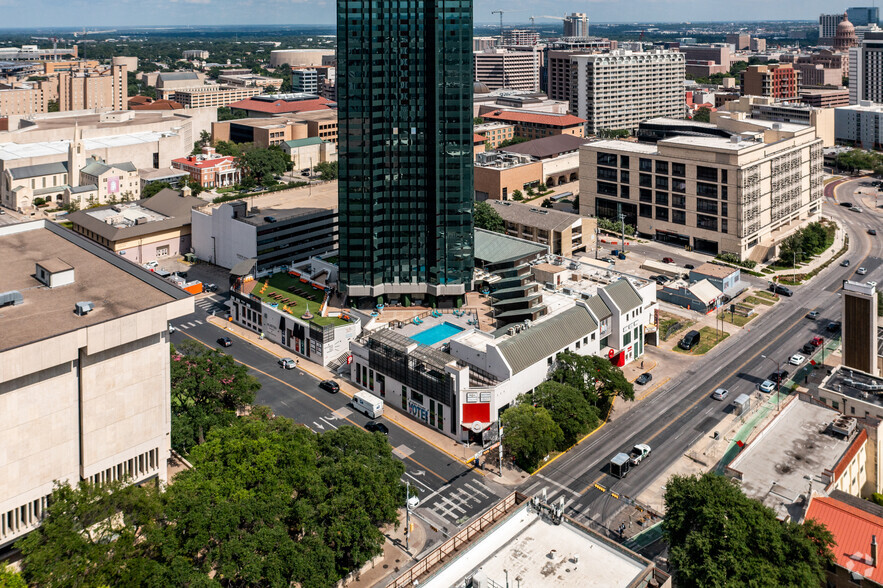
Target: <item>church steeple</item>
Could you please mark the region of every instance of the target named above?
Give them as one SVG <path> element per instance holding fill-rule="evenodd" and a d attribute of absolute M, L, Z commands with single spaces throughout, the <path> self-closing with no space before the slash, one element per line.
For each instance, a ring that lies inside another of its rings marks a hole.
<path fill-rule="evenodd" d="M 69 143 L 68 158 L 68 185 L 72 187 L 79 186 L 80 171 L 85 165 L 86 154 L 82 139 L 82 131 L 75 122 L 73 141 Z"/>

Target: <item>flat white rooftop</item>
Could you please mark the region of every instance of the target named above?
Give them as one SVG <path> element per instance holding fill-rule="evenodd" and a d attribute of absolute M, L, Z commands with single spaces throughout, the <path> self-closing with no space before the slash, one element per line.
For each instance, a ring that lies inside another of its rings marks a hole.
<path fill-rule="evenodd" d="M 54 141 L 31 143 L 0 143 L 0 160 L 8 161 L 13 160 L 56 155 L 67 155 L 70 142 L 69 140 Z M 149 131 L 88 139 L 82 139 L 86 151 L 114 147 L 143 144 L 155 142 L 163 137 L 176 136 L 176 132 L 170 131 L 158 132 Z"/>
<path fill-rule="evenodd" d="M 627 151 L 646 154 L 656 154 L 658 151 L 655 144 L 621 140 L 601 140 L 588 143 L 584 146 L 601 149 L 609 149 Z"/>
<path fill-rule="evenodd" d="M 741 472 L 741 489 L 749 497 L 760 501 L 776 511 L 781 518 L 785 518 L 789 513 L 788 507 L 797 501 L 801 493 L 807 493 L 811 484 L 814 489 L 820 491 L 827 485 L 822 476 L 823 470 L 833 470 L 850 445 L 854 437 L 846 438 L 826 432 L 828 425 L 840 414 L 836 410 L 795 399 L 789 403 L 755 440 L 749 443 L 730 465 L 728 469 Z"/>
<path fill-rule="evenodd" d="M 506 570 L 508 570 L 509 585 L 527 587 L 554 586 L 558 588 L 607 588 L 628 586 L 646 572 L 648 563 L 564 520 L 561 525 L 555 525 L 539 516 L 525 505 L 498 527 L 480 539 L 440 571 L 420 584 L 424 588 L 447 588 L 463 585 L 466 578 L 473 577 L 479 570 L 497 586 L 506 586 Z"/>

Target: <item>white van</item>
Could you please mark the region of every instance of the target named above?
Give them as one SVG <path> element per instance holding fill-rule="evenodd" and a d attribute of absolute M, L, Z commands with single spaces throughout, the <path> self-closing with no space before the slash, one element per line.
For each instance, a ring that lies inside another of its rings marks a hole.
<path fill-rule="evenodd" d="M 371 418 L 377 418 L 383 414 L 383 400 L 365 391 L 359 391 L 352 397 L 352 404 L 354 408 L 364 413 Z"/>

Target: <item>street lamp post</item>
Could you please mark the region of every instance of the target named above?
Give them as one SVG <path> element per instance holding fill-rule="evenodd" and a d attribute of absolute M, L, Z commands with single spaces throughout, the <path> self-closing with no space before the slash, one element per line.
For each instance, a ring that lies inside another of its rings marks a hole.
<path fill-rule="evenodd" d="M 780 395 L 781 383 L 781 375 L 780 375 L 782 363 L 775 360 L 765 355 L 761 355 L 761 357 L 770 361 L 776 366 L 776 391 L 777 409 L 777 413 L 779 410 Z"/>

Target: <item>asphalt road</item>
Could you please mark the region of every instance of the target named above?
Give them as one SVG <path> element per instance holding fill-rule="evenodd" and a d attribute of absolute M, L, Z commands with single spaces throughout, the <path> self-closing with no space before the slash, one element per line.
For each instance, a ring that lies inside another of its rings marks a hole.
<path fill-rule="evenodd" d="M 275 414 L 293 419 L 319 433 L 347 425 L 364 427 L 371 419 L 351 407 L 349 397 L 341 393 L 333 394 L 319 388 L 317 379 L 300 369 L 287 370 L 278 365 L 278 358 L 262 349 L 232 335 L 233 346 L 222 349 L 216 339 L 229 333 L 207 322 L 206 315 L 223 309 L 223 299 L 215 295 L 197 300 L 195 312 L 172 322 L 178 331 L 172 334 L 172 342 L 177 345 L 187 340 L 194 340 L 223 351 L 245 366 L 262 383 L 256 402 L 272 408 Z M 382 417 L 376 420 L 389 427 L 389 441 L 395 454 L 406 466 L 405 480 L 418 489 L 422 501 L 416 512 L 444 532 L 449 533 L 495 503 L 506 492 L 470 467 L 466 466 L 409 431 Z"/>
<path fill-rule="evenodd" d="M 829 201 L 823 210 L 826 215 L 836 215 L 846 223 L 850 237 L 850 248 L 847 257 L 853 262 L 848 269 L 833 263 L 807 286 L 796 287 L 793 298 L 784 298 L 748 329 L 727 339 L 684 373 L 635 407 L 619 416 L 614 412 L 611 422 L 576 448 L 555 461 L 521 486 L 520 490 L 534 494 L 545 486 L 551 499 L 564 498 L 567 514 L 602 527 L 626 505 L 612 496 L 610 492 L 634 498 L 648 487 L 698 440 L 713 431 L 731 409 L 730 401 L 741 393 L 751 393 L 780 363 L 784 363 L 816 334 L 831 335 L 825 329 L 829 321 L 840 319 L 840 299 L 838 293 L 842 280 L 850 278 L 859 266 L 865 266 L 870 272 L 861 279 L 883 283 L 883 243 L 865 233 L 870 226 L 883 232 L 883 224 L 878 214 L 849 212 Z M 628 450 L 637 443 L 648 443 L 653 449 L 651 456 L 621 480 L 609 474 L 609 461 L 617 453 Z M 729 400 L 723 402 L 712 399 L 710 395 L 718 386 L 730 390 Z M 818 310 L 822 316 L 815 322 L 804 317 L 811 310 Z M 596 483 L 610 491 L 602 492 L 594 487 Z M 793 374 L 795 367 L 787 366 Z"/>

